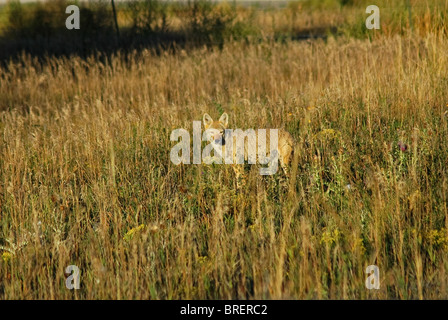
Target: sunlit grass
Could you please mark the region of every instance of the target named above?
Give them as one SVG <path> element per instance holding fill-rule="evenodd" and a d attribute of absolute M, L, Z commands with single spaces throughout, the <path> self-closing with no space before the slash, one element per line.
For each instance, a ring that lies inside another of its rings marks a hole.
<path fill-rule="evenodd" d="M 0 299 L 228 299 L 267 298 L 320 299 L 394 299 L 447 298 L 448 236 L 447 180 L 448 138 L 448 41 L 442 33 L 427 33 L 423 35 L 393 35 L 370 40 L 329 37 L 327 41 L 238 43 L 228 41 L 221 50 L 206 47 L 156 55 L 150 51 L 125 55 L 118 52 L 109 59 L 50 58 L 40 63 L 25 55 L 0 70 L 0 173 Z M 174 165 L 169 160 L 171 130 L 181 127 L 192 131 L 192 120 L 200 120 L 205 111 L 215 118 L 223 111 L 229 113 L 231 128 L 287 128 L 297 141 L 292 179 L 285 185 L 283 176 L 261 177 L 255 167 L 248 170 L 247 186 L 238 192 L 230 166 Z M 75 292 L 65 288 L 65 269 L 70 264 L 81 268 L 81 289 Z M 378 291 L 365 289 L 366 266 L 379 266 L 381 286 Z"/>

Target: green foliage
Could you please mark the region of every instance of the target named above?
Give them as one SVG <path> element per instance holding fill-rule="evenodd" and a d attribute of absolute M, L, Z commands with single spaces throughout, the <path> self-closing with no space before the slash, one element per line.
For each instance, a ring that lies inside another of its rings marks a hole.
<path fill-rule="evenodd" d="M 307 1 L 303 1 L 303 6 L 305 9 L 318 10 L 330 10 L 339 9 L 343 0 L 305 0 Z"/>
<path fill-rule="evenodd" d="M 190 40 L 197 42 L 205 42 L 215 44 L 222 46 L 225 41 L 231 39 L 239 39 L 244 38 L 251 34 L 253 30 L 249 25 L 248 21 L 237 21 L 236 4 L 230 5 L 226 3 L 217 5 L 208 0 L 194 0 L 189 5 L 189 22 L 188 27 L 190 31 L 189 36 Z"/>
<path fill-rule="evenodd" d="M 65 24 L 66 19 L 68 15 L 65 13 L 66 7 L 72 4 L 76 4 L 80 9 L 80 22 L 81 28 L 80 32 L 85 35 L 92 35 L 102 33 L 112 29 L 113 25 L 112 17 L 105 2 L 100 1 L 89 3 L 89 6 L 72 1 L 60 0 L 45 2 L 40 2 L 24 5 L 17 0 L 8 2 L 4 9 L 8 19 L 5 36 L 9 38 L 34 38 L 38 37 L 47 38 L 63 34 L 68 34 Z"/>
<path fill-rule="evenodd" d="M 126 3 L 128 13 L 131 19 L 132 32 L 147 34 L 145 33 L 162 32 L 167 31 L 168 25 L 168 17 L 170 8 L 167 1 L 159 0 L 133 0 Z"/>
<path fill-rule="evenodd" d="M 7 33 L 15 37 L 23 37 L 27 36 L 31 37 L 40 36 L 45 36 L 54 35 L 55 30 L 65 28 L 65 1 L 61 0 L 57 0 L 44 5 L 43 3 L 39 2 L 35 4 L 26 6 L 22 5 L 19 1 L 10 1 L 7 5 L 5 10 L 8 17 Z"/>

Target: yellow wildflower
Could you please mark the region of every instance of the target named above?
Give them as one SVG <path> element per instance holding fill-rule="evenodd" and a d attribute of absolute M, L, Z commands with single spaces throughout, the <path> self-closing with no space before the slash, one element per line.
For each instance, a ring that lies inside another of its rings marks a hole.
<path fill-rule="evenodd" d="M 328 245 L 332 245 L 334 243 L 338 240 L 340 236 L 340 232 L 337 228 L 332 231 L 328 230 L 325 227 L 324 230 L 322 234 L 320 242 L 321 244 L 324 243 Z"/>
<path fill-rule="evenodd" d="M 356 240 L 355 238 L 352 248 L 352 250 L 355 251 L 359 250 L 360 253 L 363 254 L 366 252 L 366 248 L 365 248 L 363 239 L 361 238 L 357 238 Z"/>
<path fill-rule="evenodd" d="M 123 238 L 124 240 L 128 241 L 132 239 L 135 234 L 142 230 L 145 226 L 146 225 L 142 224 L 141 225 L 135 228 L 133 228 L 127 232 Z"/>
<path fill-rule="evenodd" d="M 206 261 L 207 263 L 208 257 L 206 256 L 198 256 L 198 261 L 200 265 L 201 263 L 201 265 L 205 263 Z"/>
<path fill-rule="evenodd" d="M 336 130 L 332 129 L 323 129 L 323 130 L 316 134 L 315 137 L 323 139 L 332 139 L 340 135 L 340 132 Z"/>
<path fill-rule="evenodd" d="M 12 254 L 10 252 L 4 251 L 2 254 L 2 258 L 5 263 L 6 261 L 6 263 L 10 261 L 12 257 Z"/>
<path fill-rule="evenodd" d="M 448 240 L 447 231 L 444 227 L 440 230 L 430 230 L 427 235 L 428 240 L 434 245 L 438 247 L 448 248 Z"/>

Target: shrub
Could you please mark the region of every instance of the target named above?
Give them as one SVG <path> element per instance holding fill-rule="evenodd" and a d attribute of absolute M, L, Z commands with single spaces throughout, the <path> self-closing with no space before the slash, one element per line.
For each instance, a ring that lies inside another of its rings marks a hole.
<path fill-rule="evenodd" d="M 77 2 L 62 0 L 57 0 L 44 3 L 38 2 L 34 4 L 27 5 L 23 5 L 17 0 L 8 2 L 6 8 L 6 12 L 8 24 L 6 28 L 6 37 L 11 38 L 39 38 L 37 37 L 49 38 L 55 35 L 67 32 L 65 24 L 67 16 L 65 12 L 67 6 Z M 101 32 L 103 33 L 108 30 L 112 30 L 113 26 L 113 20 L 112 15 L 108 12 L 106 2 L 100 1 L 89 3 L 89 6 L 82 4 L 77 4 L 80 8 L 81 32 L 84 35 L 95 35 Z"/>
<path fill-rule="evenodd" d="M 132 25 L 132 29 L 133 33 L 143 33 L 166 32 L 168 28 L 168 12 L 169 8 L 168 3 L 163 1 L 157 0 L 132 0 L 127 3 L 127 10 L 130 16 Z"/>

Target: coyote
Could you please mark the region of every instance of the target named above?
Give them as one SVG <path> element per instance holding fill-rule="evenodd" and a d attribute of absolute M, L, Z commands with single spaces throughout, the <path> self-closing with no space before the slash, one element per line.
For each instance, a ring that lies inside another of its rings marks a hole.
<path fill-rule="evenodd" d="M 214 121 L 209 114 L 205 113 L 203 117 L 203 121 L 207 135 L 208 140 L 221 155 L 224 160 L 225 156 L 226 143 L 233 143 L 233 164 L 237 164 L 236 157 L 236 152 L 237 148 L 236 143 L 236 139 L 232 136 L 226 136 L 229 116 L 226 112 L 222 114 L 218 121 Z M 288 168 L 295 145 L 294 140 L 290 133 L 282 129 L 278 129 L 278 143 L 276 147 L 272 152 L 277 152 L 278 158 L 280 161 L 281 166 L 285 173 L 286 177 L 288 177 Z M 232 165 L 237 178 L 237 184 L 244 171 L 244 166 L 240 164 L 241 165 Z M 266 130 L 266 151 L 270 151 L 270 130 Z M 249 155 L 248 148 L 249 143 L 244 142 L 244 160 L 248 160 Z M 259 133 L 252 132 L 256 135 L 256 140 L 260 143 L 259 136 L 258 138 Z M 248 137 L 244 137 L 243 140 L 248 140 Z"/>

